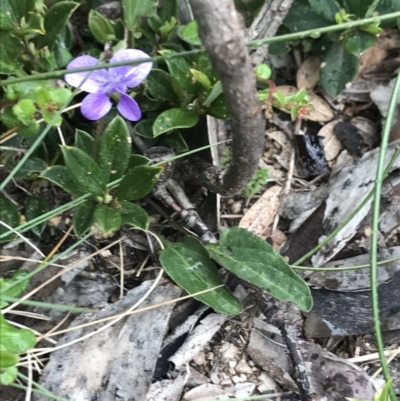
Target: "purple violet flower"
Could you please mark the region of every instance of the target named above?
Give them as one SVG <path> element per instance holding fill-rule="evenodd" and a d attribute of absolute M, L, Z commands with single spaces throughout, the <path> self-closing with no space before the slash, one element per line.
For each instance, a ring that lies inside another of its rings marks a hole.
<path fill-rule="evenodd" d="M 88 76 L 88 72 L 83 72 L 66 74 L 65 81 L 70 85 L 74 87 L 79 87 L 84 91 L 90 93 L 82 100 L 81 111 L 83 116 L 90 120 L 98 120 L 107 114 L 110 110 L 112 106 L 110 97 L 118 101 L 118 110 L 122 116 L 131 121 L 137 121 L 141 119 L 142 113 L 136 101 L 126 94 L 127 89 L 136 87 L 145 79 L 152 69 L 153 62 L 148 62 L 133 66 L 125 66 L 94 70 L 80 87 L 81 82 Z M 125 61 L 132 61 L 149 57 L 146 53 L 135 49 L 128 49 L 117 51 L 110 60 L 110 63 Z M 95 66 L 99 61 L 95 58 L 88 55 L 84 55 L 76 58 L 67 65 L 67 69 Z"/>

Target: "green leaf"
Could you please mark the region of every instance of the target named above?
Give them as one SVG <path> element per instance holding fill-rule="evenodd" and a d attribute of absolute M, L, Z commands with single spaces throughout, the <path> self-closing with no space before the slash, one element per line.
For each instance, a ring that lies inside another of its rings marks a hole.
<path fill-rule="evenodd" d="M 99 147 L 98 164 L 103 173 L 103 175 L 106 183 L 111 182 L 122 177 L 128 167 L 129 159 L 132 149 L 130 132 L 126 123 L 121 117 L 117 116 L 108 125 L 101 137 Z"/>
<path fill-rule="evenodd" d="M 307 0 L 296 0 L 291 7 L 288 13 L 283 21 L 283 25 L 290 29 L 291 32 L 299 32 L 305 30 L 316 29 L 330 25 L 328 21 L 322 18 L 312 10 L 311 6 Z"/>
<path fill-rule="evenodd" d="M 11 352 L 5 350 L 1 350 L 0 348 L 0 369 L 9 368 L 15 365 L 19 362 L 19 360 L 18 356 Z"/>
<path fill-rule="evenodd" d="M 170 73 L 177 83 L 182 88 L 187 92 L 192 93 L 197 93 L 198 90 L 192 81 L 192 75 L 190 71 L 190 66 L 188 62 L 183 58 L 174 58 L 172 59 L 166 58 L 165 62 L 166 62 Z M 176 52 L 169 50 L 161 50 L 160 53 L 167 56 L 171 54 L 175 54 Z"/>
<path fill-rule="evenodd" d="M 16 104 L 12 107 L 14 115 L 25 125 L 29 125 L 31 123 L 32 119 L 36 112 L 37 111 L 33 101 L 30 99 L 24 99 L 22 100 L 21 100 Z"/>
<path fill-rule="evenodd" d="M 372 0 L 368 1 L 364 0 L 347 0 L 345 1 L 345 5 L 346 11 L 350 14 L 355 14 L 355 16 L 359 18 L 363 18 L 365 15 L 369 7 L 372 2 Z"/>
<path fill-rule="evenodd" d="M 38 38 L 37 44 L 37 48 L 41 48 L 45 46 L 52 47 L 58 37 L 68 22 L 70 17 L 75 10 L 80 4 L 76 2 L 66 1 L 60 1 L 62 2 L 55 3 L 49 10 L 46 15 L 44 25 L 46 32 L 46 34 Z"/>
<path fill-rule="evenodd" d="M 21 72 L 21 62 L 20 64 L 21 57 L 24 51 L 24 46 L 21 40 L 10 33 L 6 31 L 0 31 L 0 73 L 8 75 L 13 74 L 17 72 Z"/>
<path fill-rule="evenodd" d="M 21 0 L 17 1 L 13 0 L 8 0 L 7 3 L 9 3 L 12 9 L 12 12 L 14 17 L 17 22 L 20 22 L 22 18 L 26 18 L 26 20 L 29 16 L 30 12 L 34 11 L 35 7 L 35 4 L 36 0 Z M 2 2 L 1 6 L 4 6 L 4 2 Z"/>
<path fill-rule="evenodd" d="M 20 222 L 20 217 L 19 212 L 16 206 L 9 200 L 1 195 L 0 196 L 0 221 L 4 223 L 13 228 L 17 227 Z M 0 242 L 8 241 L 14 238 L 14 233 L 0 239 Z M 9 231 L 10 229 L 0 224 L 0 235 L 1 235 Z"/>
<path fill-rule="evenodd" d="M 211 89 L 212 84 L 211 83 L 209 79 L 205 74 L 200 71 L 194 69 L 190 69 L 190 71 L 193 75 L 196 81 L 200 83 L 202 86 L 208 90 Z"/>
<path fill-rule="evenodd" d="M 160 255 L 160 263 L 167 273 L 176 283 L 190 294 L 202 291 L 223 285 L 223 283 L 218 274 L 216 265 L 211 261 L 206 251 L 200 242 L 193 237 L 185 237 L 182 243 L 167 243 L 165 248 Z M 203 294 L 195 296 L 195 298 L 222 313 L 229 314 L 239 314 L 242 310 L 242 304 L 231 293 L 227 287 L 223 286 L 213 291 Z"/>
<path fill-rule="evenodd" d="M 130 169 L 122 180 L 118 188 L 117 193 L 117 197 L 120 201 L 123 200 L 127 200 L 127 201 L 140 199 L 147 195 L 152 189 L 157 181 L 160 175 L 163 170 L 161 167 L 151 166 L 138 166 Z"/>
<path fill-rule="evenodd" d="M 19 171 L 15 174 L 15 177 L 19 178 L 34 179 L 38 178 L 45 169 L 47 169 L 47 165 L 43 160 L 39 158 L 34 157 L 29 159 L 28 159 L 22 166 Z"/>
<path fill-rule="evenodd" d="M 103 44 L 109 41 L 116 40 L 115 35 L 113 27 L 110 21 L 97 11 L 92 9 L 89 14 L 88 24 L 91 32 L 95 38 L 98 42 Z"/>
<path fill-rule="evenodd" d="M 146 211 L 141 207 L 133 203 L 126 201 L 120 201 L 119 204 L 120 208 L 118 209 L 121 216 L 122 222 L 124 224 L 128 224 L 141 229 L 146 230 L 148 229 L 150 218 Z"/>
<path fill-rule="evenodd" d="M 229 118 L 229 112 L 226 104 L 225 95 L 221 94 L 218 98 L 213 101 L 206 110 L 205 109 L 206 114 L 210 115 L 216 118 L 225 120 Z"/>
<path fill-rule="evenodd" d="M 135 125 L 134 130 L 135 133 L 140 136 L 151 139 L 154 138 L 153 131 L 153 125 L 154 121 L 149 119 L 143 119 Z"/>
<path fill-rule="evenodd" d="M 4 385 L 5 386 L 12 384 L 15 380 L 17 376 L 18 372 L 18 369 L 14 366 L 13 366 L 0 371 L 0 384 Z"/>
<path fill-rule="evenodd" d="M 162 21 L 168 21 L 173 17 L 177 18 L 178 16 L 178 0 L 169 0 L 164 2 L 158 11 L 158 14 Z"/>
<path fill-rule="evenodd" d="M 27 287 L 29 283 L 29 279 L 23 279 L 28 275 L 27 271 L 20 270 L 15 272 L 11 278 L 0 278 L 0 308 L 5 307 L 8 303 L 4 301 L 1 301 L 1 296 L 17 297 L 20 296 Z M 1 339 L 0 342 L 1 345 Z"/>
<path fill-rule="evenodd" d="M 74 145 L 79 149 L 80 149 L 87 154 L 92 157 L 94 157 L 93 151 L 94 147 L 94 140 L 92 136 L 88 133 L 84 131 L 77 129 L 76 128 L 75 135 L 75 141 Z"/>
<path fill-rule="evenodd" d="M 143 17 L 150 17 L 156 13 L 157 0 L 145 0 L 147 1 L 139 0 L 122 0 L 122 4 L 124 16 L 124 20 L 127 28 L 134 33 L 137 29 L 139 25 L 140 19 Z"/>
<path fill-rule="evenodd" d="M 316 12 L 319 16 L 326 20 L 331 22 L 335 22 L 335 15 L 340 12 L 341 7 L 340 6 L 335 0 L 328 0 L 330 1 L 322 0 L 309 0 L 312 10 Z"/>
<path fill-rule="evenodd" d="M 103 173 L 97 163 L 88 155 L 81 150 L 75 147 L 61 146 L 61 148 L 66 166 L 76 182 L 81 187 L 85 188 L 86 191 L 96 196 L 103 197 L 106 192 L 106 182 L 105 184 Z"/>
<path fill-rule="evenodd" d="M 29 221 L 46 213 L 50 211 L 50 207 L 46 198 L 42 194 L 38 194 L 30 197 L 27 202 L 25 212 L 26 220 Z M 48 223 L 45 221 L 32 228 L 32 232 L 36 234 L 39 238 Z"/>
<path fill-rule="evenodd" d="M 171 75 L 165 71 L 157 69 L 153 69 L 150 73 L 146 80 L 146 87 L 152 98 L 161 101 L 169 101 L 175 104 L 179 104 L 179 100 L 177 96 L 174 91 L 173 87 L 171 83 Z"/>
<path fill-rule="evenodd" d="M 242 279 L 247 281 L 256 285 L 274 297 L 281 301 L 292 301 L 302 310 L 307 311 L 311 309 L 312 305 L 312 299 L 309 287 L 290 267 L 284 259 L 265 241 L 248 231 L 238 227 L 233 227 L 222 232 L 219 244 L 207 244 L 206 247 L 212 258 Z"/>
<path fill-rule="evenodd" d="M 8 351 L 18 354 L 25 352 L 30 349 L 33 348 L 36 343 L 36 339 L 35 335 L 31 330 L 27 329 L 20 329 L 16 328 L 7 322 L 3 314 L 0 313 L 0 334 L 1 332 L 0 343 L 2 348 Z"/>
<path fill-rule="evenodd" d="M 179 128 L 189 128 L 194 126 L 198 123 L 199 117 L 196 111 L 180 108 L 174 108 L 165 111 L 158 116 L 154 122 L 153 126 L 153 130 L 154 138 L 166 132 Z"/>
<path fill-rule="evenodd" d="M 136 154 L 131 154 L 130 157 L 128 167 L 129 169 L 133 169 L 134 167 L 144 165 L 148 165 L 151 161 L 150 159 L 142 155 Z"/>
<path fill-rule="evenodd" d="M 370 48 L 375 42 L 375 35 L 362 31 L 356 31 L 349 34 L 345 36 L 344 43 L 345 48 L 348 53 L 358 57 L 361 53 Z"/>
<path fill-rule="evenodd" d="M 207 97 L 203 102 L 202 104 L 206 106 L 207 106 L 210 104 L 220 96 L 223 92 L 221 81 L 217 81 L 213 87 L 211 91 Z"/>
<path fill-rule="evenodd" d="M 117 230 L 121 227 L 122 221 L 121 215 L 118 210 L 110 207 L 106 205 L 101 205 L 95 209 L 94 213 L 94 217 L 95 221 L 100 227 L 104 235 L 106 235 Z"/>
<path fill-rule="evenodd" d="M 80 204 L 74 209 L 73 220 L 74 231 L 77 236 L 80 237 L 91 227 L 94 222 L 94 213 L 97 203 L 93 198 L 89 198 L 84 202 Z"/>
<path fill-rule="evenodd" d="M 346 88 L 346 85 L 350 84 L 355 78 L 358 72 L 359 61 L 357 57 L 348 53 L 342 43 L 332 43 L 332 44 L 324 60 L 325 64 L 323 68 L 321 68 L 321 74 L 320 81 L 323 87 L 331 96 L 335 97 Z"/>
<path fill-rule="evenodd" d="M 259 80 L 267 80 L 271 78 L 272 72 L 271 68 L 266 64 L 264 63 L 257 65 L 255 69 L 256 78 Z"/>
<path fill-rule="evenodd" d="M 78 184 L 66 166 L 56 165 L 52 167 L 49 167 L 41 173 L 41 177 L 42 177 L 56 184 L 75 197 L 80 197 L 86 193 L 85 189 Z"/>
<path fill-rule="evenodd" d="M 192 45 L 201 45 L 202 43 L 198 33 L 198 26 L 197 22 L 193 20 L 181 29 L 178 30 L 178 34 L 181 39 L 186 42 Z"/>

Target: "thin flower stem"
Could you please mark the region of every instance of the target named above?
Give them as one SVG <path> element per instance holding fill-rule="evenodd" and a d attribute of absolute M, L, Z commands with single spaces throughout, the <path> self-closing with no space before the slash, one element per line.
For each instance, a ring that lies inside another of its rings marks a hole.
<path fill-rule="evenodd" d="M 133 61 L 126 61 L 106 64 L 106 63 L 90 67 L 85 67 L 67 70 L 67 69 L 22 77 L 0 80 L 0 86 L 4 86 L 19 83 L 47 79 L 53 79 L 62 77 L 67 73 L 73 73 L 91 71 L 99 69 L 132 65 L 137 65 L 151 61 L 156 62 L 163 60 L 176 58 L 199 54 L 205 49 L 195 49 L 188 51 L 182 52 L 170 55 L 165 55 L 146 58 Z M 396 12 L 370 18 L 333 25 L 316 29 L 309 30 L 258 40 L 248 42 L 247 46 L 251 48 L 257 48 L 264 45 L 286 41 L 300 39 L 312 36 L 317 33 L 321 34 L 336 31 L 349 29 L 360 26 L 381 21 L 400 17 L 400 12 Z"/>
<path fill-rule="evenodd" d="M 299 266 L 291 265 L 292 268 L 296 270 L 312 271 L 325 272 L 335 272 L 339 271 L 356 270 L 366 268 L 368 268 L 372 265 L 369 263 L 367 264 L 360 265 L 341 267 L 313 267 Z M 400 260 L 400 256 L 396 257 L 383 260 L 377 262 L 377 265 L 383 265 L 396 261 Z"/>
<path fill-rule="evenodd" d="M 257 48 L 263 45 L 293 40 L 302 39 L 318 34 L 320 35 L 325 33 L 337 31 L 350 29 L 356 27 L 378 22 L 381 21 L 400 17 L 400 12 L 396 12 L 383 15 L 344 23 L 303 31 L 264 39 L 260 39 L 248 42 L 247 45 L 252 48 Z"/>
<path fill-rule="evenodd" d="M 385 355 L 380 325 L 379 308 L 378 301 L 377 256 L 378 250 L 377 250 L 380 209 L 380 200 L 384 177 L 385 177 L 384 165 L 386 152 L 388 147 L 389 137 L 400 91 L 400 73 L 399 71 L 392 93 L 390 101 L 386 120 L 383 132 L 379 156 L 374 191 L 374 197 L 372 221 L 372 229 L 370 253 L 370 261 L 371 299 L 374 328 L 378 350 L 380 358 L 380 362 L 385 380 L 387 383 L 391 378 Z M 389 388 L 389 394 L 392 401 L 396 401 L 396 396 L 393 384 Z"/>

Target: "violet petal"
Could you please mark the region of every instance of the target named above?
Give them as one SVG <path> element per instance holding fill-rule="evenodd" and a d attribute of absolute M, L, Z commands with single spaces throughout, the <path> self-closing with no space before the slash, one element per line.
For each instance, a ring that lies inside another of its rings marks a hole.
<path fill-rule="evenodd" d="M 141 111 L 137 102 L 129 96 L 125 94 L 121 93 L 121 97 L 118 104 L 117 108 L 120 113 L 124 117 L 128 120 L 133 121 L 137 121 L 141 119 L 142 115 Z"/>
<path fill-rule="evenodd" d="M 97 120 L 101 118 L 107 114 L 111 110 L 112 104 L 108 96 L 102 93 L 93 93 L 89 94 L 83 99 L 81 107 L 81 111 L 84 117 L 90 120 Z"/>
<path fill-rule="evenodd" d="M 65 81 L 70 85 L 74 87 L 80 87 L 83 91 L 91 93 L 95 93 L 101 91 L 104 86 L 109 80 L 109 74 L 107 70 L 103 69 L 104 70 L 94 70 L 94 71 L 66 74 L 65 77 Z M 95 58 L 91 56 L 85 55 L 76 58 L 67 65 L 67 69 L 86 67 L 90 67 L 96 65 L 99 61 Z M 82 82 L 86 77 L 87 75 L 88 77 L 84 83 L 80 86 Z"/>
<path fill-rule="evenodd" d="M 150 72 L 152 68 L 153 64 L 152 62 L 148 62 L 133 66 L 127 66 L 110 68 L 109 70 L 112 75 L 119 80 L 129 87 L 135 87 L 139 85 L 147 76 Z M 126 61 L 131 61 L 135 60 L 148 58 L 150 56 L 145 53 L 139 50 L 133 49 L 124 49 L 126 50 L 121 50 L 114 54 L 114 56 L 110 59 L 110 63 Z"/>

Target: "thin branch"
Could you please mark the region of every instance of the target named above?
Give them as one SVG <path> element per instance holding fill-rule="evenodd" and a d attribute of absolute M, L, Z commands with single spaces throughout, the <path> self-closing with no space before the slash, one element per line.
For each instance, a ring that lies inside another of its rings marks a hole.
<path fill-rule="evenodd" d="M 214 192 L 227 196 L 240 192 L 251 179 L 257 167 L 262 154 L 264 143 L 264 124 L 261 114 L 261 106 L 257 96 L 255 79 L 249 54 L 246 47 L 245 28 L 241 17 L 235 10 L 234 3 L 230 0 L 189 0 L 195 18 L 199 24 L 200 36 L 211 59 L 214 68 L 221 81 L 232 122 L 232 162 L 226 172 L 197 159 L 187 160 L 182 162 L 184 172 L 190 179 Z"/>

